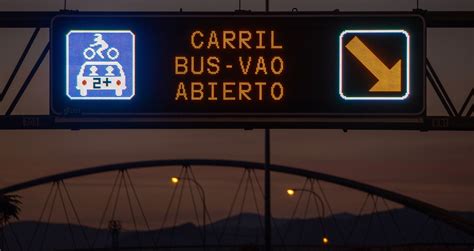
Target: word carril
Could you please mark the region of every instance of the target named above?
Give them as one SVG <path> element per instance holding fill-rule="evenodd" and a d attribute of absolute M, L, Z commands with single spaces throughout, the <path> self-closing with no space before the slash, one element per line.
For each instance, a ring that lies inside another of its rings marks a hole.
<path fill-rule="evenodd" d="M 256 31 L 243 30 L 235 31 L 231 30 L 217 31 L 213 30 L 208 32 L 197 30 L 190 35 L 190 41 L 192 48 L 197 49 L 273 49 L 283 49 L 283 45 L 276 42 L 275 31 L 256 30 Z"/>

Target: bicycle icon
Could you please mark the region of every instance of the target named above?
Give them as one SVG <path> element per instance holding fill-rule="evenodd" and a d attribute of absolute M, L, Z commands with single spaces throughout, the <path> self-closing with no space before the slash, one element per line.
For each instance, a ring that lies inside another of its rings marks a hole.
<path fill-rule="evenodd" d="M 83 51 L 83 56 L 88 60 L 92 60 L 97 54 L 100 58 L 105 59 L 105 56 L 103 55 L 103 51 L 106 51 L 106 54 L 109 60 L 114 60 L 118 58 L 120 54 L 118 50 L 114 47 L 109 48 L 109 46 L 107 42 L 103 39 L 102 34 L 96 33 L 98 34 L 94 34 L 94 39 L 95 43 L 88 45 L 90 46 Z M 99 48 L 95 49 L 93 48 L 96 47 L 99 46 Z"/>

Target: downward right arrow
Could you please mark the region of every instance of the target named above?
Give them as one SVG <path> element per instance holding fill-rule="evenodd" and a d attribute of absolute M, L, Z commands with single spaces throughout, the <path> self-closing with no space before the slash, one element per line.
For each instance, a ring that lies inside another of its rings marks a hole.
<path fill-rule="evenodd" d="M 390 70 L 357 36 L 356 35 L 345 47 L 368 69 L 378 80 L 375 84 L 368 92 L 401 92 L 401 85 L 402 87 L 401 78 L 401 58 Z"/>

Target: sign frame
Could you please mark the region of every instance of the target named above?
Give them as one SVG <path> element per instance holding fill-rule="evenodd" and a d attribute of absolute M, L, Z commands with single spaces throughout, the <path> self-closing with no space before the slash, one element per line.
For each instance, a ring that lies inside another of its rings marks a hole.
<path fill-rule="evenodd" d="M 421 20 L 423 27 L 423 34 L 419 35 L 423 38 L 422 64 L 423 62 L 423 79 L 421 84 L 422 94 L 422 107 L 420 111 L 416 113 L 344 113 L 260 113 L 256 112 L 250 113 L 184 113 L 180 112 L 174 113 L 115 113 L 111 114 L 107 113 L 85 113 L 70 107 L 62 111 L 55 110 L 53 93 L 53 70 L 54 66 L 50 66 L 50 114 L 59 117 L 97 117 L 112 118 L 116 117 L 143 118 L 146 120 L 151 118 L 155 121 L 192 121 L 197 118 L 200 121 L 217 121 L 219 122 L 236 119 L 245 123 L 252 123 L 271 122 L 280 118 L 284 121 L 293 121 L 284 123 L 293 123 L 309 121 L 318 121 L 330 118 L 329 120 L 337 119 L 341 121 L 347 120 L 352 122 L 358 118 L 381 118 L 385 117 L 394 118 L 400 118 L 407 117 L 411 118 L 422 117 L 426 115 L 426 23 L 422 15 L 414 14 L 364 14 L 345 13 L 317 14 L 311 13 L 307 14 L 303 13 L 253 13 L 243 14 L 231 12 L 230 13 L 222 12 L 199 14 L 176 13 L 172 12 L 164 14 L 122 15 L 72 14 L 64 14 L 56 16 L 51 20 L 51 26 L 50 35 L 51 47 L 54 48 L 53 27 L 54 21 L 61 17 L 74 18 L 100 18 L 104 17 L 115 18 L 163 17 L 172 18 L 192 17 L 217 18 L 221 17 L 230 18 L 237 18 L 260 17 L 265 18 L 280 17 L 296 18 L 319 17 L 338 18 L 342 17 L 347 18 L 353 17 L 362 18 L 366 17 L 391 18 L 415 17 Z M 50 53 L 50 62 L 53 62 L 54 54 L 53 48 Z"/>
<path fill-rule="evenodd" d="M 346 30 L 341 33 L 339 40 L 339 93 L 341 97 L 346 100 L 405 100 L 409 96 L 410 92 L 410 35 L 404 30 Z M 406 87 L 405 94 L 401 97 L 349 97 L 343 94 L 343 38 L 345 34 L 350 34 L 352 33 L 360 33 L 364 34 L 379 33 L 401 33 L 405 35 L 406 39 L 406 45 L 407 49 L 406 54 L 407 63 L 406 64 Z"/>

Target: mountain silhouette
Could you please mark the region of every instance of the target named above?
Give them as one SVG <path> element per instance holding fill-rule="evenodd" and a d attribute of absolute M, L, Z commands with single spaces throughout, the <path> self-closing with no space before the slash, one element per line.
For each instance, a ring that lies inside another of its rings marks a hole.
<path fill-rule="evenodd" d="M 435 221 L 422 214 L 410 209 L 403 208 L 358 216 L 348 213 L 342 213 L 322 218 L 290 219 L 274 218 L 272 222 L 273 240 L 274 245 L 320 245 L 323 236 L 328 237 L 332 245 L 378 246 L 395 245 L 402 245 L 408 243 L 430 244 L 437 243 L 447 243 L 474 244 L 474 238 L 467 235 L 443 223 Z M 85 226 L 62 224 L 47 224 L 43 222 L 25 221 L 20 221 L 5 227 L 6 250 L 29 250 L 45 250 L 63 250 L 77 248 L 89 248 L 93 242 L 95 248 L 104 248 L 111 247 L 112 240 L 111 233 L 106 229 L 99 229 Z M 241 213 L 206 225 L 206 245 L 263 245 L 263 216 L 250 213 Z M 171 246 L 175 245 L 190 246 L 202 246 L 202 227 L 189 223 L 161 229 L 152 229 L 152 231 L 124 229 L 120 232 L 118 240 L 121 247 L 156 246 Z M 454 212 L 470 220 L 474 220 L 474 212 Z M 32 240 L 34 232 L 36 237 Z"/>

